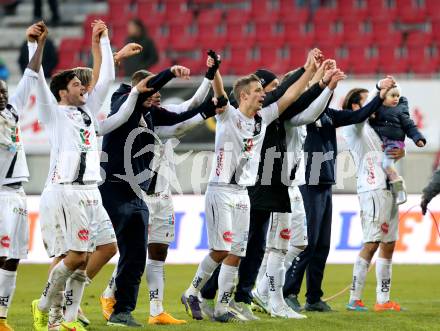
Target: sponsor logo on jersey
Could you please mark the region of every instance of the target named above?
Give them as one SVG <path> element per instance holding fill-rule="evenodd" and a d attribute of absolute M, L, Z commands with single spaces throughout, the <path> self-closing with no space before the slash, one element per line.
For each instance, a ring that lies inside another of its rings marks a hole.
<path fill-rule="evenodd" d="M 97 206 L 99 202 L 97 199 L 88 199 L 84 200 L 80 200 L 79 204 L 82 206 L 87 206 L 85 207 L 93 206 Z"/>
<path fill-rule="evenodd" d="M 242 128 L 242 121 L 239 119 L 238 118 L 237 124 L 237 128 L 241 130 Z"/>
<path fill-rule="evenodd" d="M 225 242 L 232 243 L 232 232 L 228 231 L 227 231 L 223 233 L 223 239 Z"/>
<path fill-rule="evenodd" d="M 236 202 L 235 208 L 241 210 L 247 210 L 249 206 L 248 205 L 248 204 L 242 202 L 238 202 L 237 204 Z"/>
<path fill-rule="evenodd" d="M 224 150 L 222 147 L 219 151 L 219 154 L 217 156 L 216 175 L 218 176 L 220 175 L 223 169 L 224 155 Z"/>
<path fill-rule="evenodd" d="M 371 157 L 367 157 L 367 173 L 368 171 L 367 178 L 367 183 L 371 185 L 375 184 L 375 178 L 374 165 L 374 161 Z"/>
<path fill-rule="evenodd" d="M 10 246 L 10 240 L 9 236 L 6 235 L 0 238 L 0 245 L 5 248 L 9 248 Z"/>
<path fill-rule="evenodd" d="M 16 214 L 23 216 L 27 216 L 28 214 L 27 210 L 23 208 L 15 207 L 14 206 L 13 212 Z"/>
<path fill-rule="evenodd" d="M 280 238 L 284 239 L 285 240 L 290 240 L 291 236 L 291 230 L 289 229 L 284 229 L 280 231 Z"/>
<path fill-rule="evenodd" d="M 254 145 L 254 143 L 253 138 L 246 138 L 248 139 L 243 139 L 243 145 L 242 152 L 251 152 L 252 148 Z"/>
<path fill-rule="evenodd" d="M 89 150 L 91 146 L 90 141 L 90 136 L 91 132 L 88 130 L 84 129 L 80 129 L 80 133 L 81 143 L 80 147 L 81 151 L 87 151 Z"/>
<path fill-rule="evenodd" d="M 18 126 L 13 126 L 11 129 L 11 139 L 13 143 L 19 143 L 20 141 L 19 129 Z"/>
<path fill-rule="evenodd" d="M 87 241 L 89 238 L 89 231 L 86 229 L 82 229 L 78 231 L 78 238 L 82 241 Z"/>
<path fill-rule="evenodd" d="M 381 226 L 382 233 L 383 231 L 386 235 L 388 233 L 389 229 L 389 225 L 387 223 L 383 223 Z"/>

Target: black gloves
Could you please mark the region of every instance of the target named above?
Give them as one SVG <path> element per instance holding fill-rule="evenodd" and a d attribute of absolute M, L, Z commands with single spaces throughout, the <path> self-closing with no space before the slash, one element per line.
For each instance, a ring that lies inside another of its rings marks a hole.
<path fill-rule="evenodd" d="M 221 95 L 223 96 L 218 97 L 217 100 L 217 106 L 213 103 L 212 99 L 209 99 L 205 100 L 203 109 L 200 113 L 201 115 L 205 120 L 216 115 L 216 109 L 219 108 L 223 107 L 227 104 L 228 100 L 225 96 Z"/>
<path fill-rule="evenodd" d="M 221 61 L 219 60 L 217 55 L 216 52 L 211 49 L 207 53 L 214 61 L 214 65 L 208 69 L 205 75 L 206 78 L 210 80 L 213 80 L 216 73 L 220 65 Z"/>

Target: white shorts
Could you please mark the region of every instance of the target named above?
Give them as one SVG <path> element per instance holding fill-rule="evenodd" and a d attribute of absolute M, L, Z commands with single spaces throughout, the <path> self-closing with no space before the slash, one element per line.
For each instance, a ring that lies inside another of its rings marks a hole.
<path fill-rule="evenodd" d="M 275 212 L 271 214 L 271 221 L 267 238 L 267 248 L 282 250 L 286 251 L 291 246 L 304 246 L 308 244 L 306 217 L 302 197 L 298 187 L 289 187 L 289 196 L 291 204 L 291 209 L 292 213 L 283 213 Z"/>
<path fill-rule="evenodd" d="M 16 189 L 3 186 L 0 189 L 0 257 L 5 257 L 9 259 L 23 259 L 27 258 L 29 238 L 29 232 L 28 215 L 25 194 L 23 188 Z"/>
<path fill-rule="evenodd" d="M 289 187 L 289 196 L 291 204 L 291 233 L 290 246 L 304 246 L 308 245 L 307 222 L 305 210 L 302 196 L 298 186 Z"/>
<path fill-rule="evenodd" d="M 143 194 L 144 200 L 148 207 L 149 213 L 148 239 L 148 243 L 159 243 L 169 245 L 174 241 L 175 228 L 174 209 L 171 194 L 162 192 L 150 195 Z"/>
<path fill-rule="evenodd" d="M 223 251 L 227 251 L 236 256 L 244 257 L 246 254 L 250 217 L 250 203 L 247 190 L 234 185 L 225 186 L 209 185 L 205 195 L 205 211 L 208 235 L 208 242 L 210 250 Z"/>
<path fill-rule="evenodd" d="M 96 185 L 54 185 L 45 189 L 42 194 L 40 202 L 40 219 L 43 242 L 49 257 L 57 257 L 65 254 L 69 251 L 92 252 L 96 249 L 96 246 L 116 242 L 116 238 L 113 227 L 110 221 L 107 213 L 103 206 L 100 193 Z"/>
<path fill-rule="evenodd" d="M 360 205 L 360 212 L 363 234 L 363 242 L 382 242 L 387 243 L 397 241 L 398 237 L 398 209 L 393 195 L 391 191 L 382 189 L 366 192 L 358 194 Z"/>

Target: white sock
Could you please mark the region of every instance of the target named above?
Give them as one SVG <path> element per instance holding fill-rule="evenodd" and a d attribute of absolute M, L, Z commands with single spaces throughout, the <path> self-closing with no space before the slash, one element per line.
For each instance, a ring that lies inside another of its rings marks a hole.
<path fill-rule="evenodd" d="M 256 284 L 260 283 L 260 281 L 264 280 L 265 282 L 266 278 L 267 260 L 269 252 L 267 251 L 266 251 L 263 258 L 257 277 Z"/>
<path fill-rule="evenodd" d="M 57 295 L 59 291 L 63 291 L 65 287 L 66 283 L 68 279 L 73 273 L 73 271 L 67 268 L 62 260 L 53 268 L 49 276 L 49 278 L 45 288 L 40 298 L 38 308 L 44 312 L 48 312 Z"/>
<path fill-rule="evenodd" d="M 297 258 L 299 255 L 304 249 L 301 249 L 294 246 L 290 246 L 285 258 L 285 262 L 284 264 L 285 270 L 288 270 L 292 264 L 295 258 Z"/>
<path fill-rule="evenodd" d="M 16 281 L 17 271 L 8 271 L 0 268 L 0 318 L 6 318 L 7 316 L 8 308 L 10 307 L 15 290 L 16 285 Z"/>
<path fill-rule="evenodd" d="M 117 272 L 117 263 L 116 265 L 107 286 L 102 295 L 105 298 L 114 298 L 115 294 L 116 286 L 115 280 Z"/>
<path fill-rule="evenodd" d="M 76 270 L 67 281 L 65 292 L 66 308 L 64 317 L 66 322 L 72 322 L 77 320 L 78 310 L 80 305 L 84 290 L 86 281 L 86 274 L 85 270 Z"/>
<path fill-rule="evenodd" d="M 187 297 L 191 295 L 196 296 L 199 294 L 200 290 L 206 283 L 209 279 L 219 264 L 212 259 L 208 254 L 202 261 L 199 265 L 195 276 L 189 288 L 186 290 L 185 294 Z"/>
<path fill-rule="evenodd" d="M 362 257 L 358 256 L 356 261 L 353 267 L 353 275 L 352 286 L 350 292 L 350 301 L 355 300 L 361 300 L 362 294 L 365 284 L 367 274 L 369 266 L 369 262 Z"/>
<path fill-rule="evenodd" d="M 263 298 L 267 299 L 269 290 L 267 272 L 267 267 L 266 265 L 265 272 L 265 273 L 263 277 L 256 285 L 257 290 L 259 295 Z"/>
<path fill-rule="evenodd" d="M 215 309 L 215 315 L 218 316 L 223 314 L 226 312 L 233 294 L 233 291 L 235 286 L 234 282 L 236 277 L 238 274 L 238 267 L 222 264 L 221 267 L 218 280 L 218 290 L 217 303 Z"/>
<path fill-rule="evenodd" d="M 283 288 L 285 277 L 285 271 L 284 266 L 285 254 L 279 251 L 271 251 L 269 254 L 267 266 L 267 273 L 269 292 L 269 300 L 270 306 L 275 308 L 285 304 L 283 296 Z"/>
<path fill-rule="evenodd" d="M 146 268 L 146 277 L 149 289 L 150 311 L 150 316 L 156 316 L 160 314 L 164 311 L 163 307 L 164 283 L 164 261 L 151 260 L 148 258 Z"/>
<path fill-rule="evenodd" d="M 388 302 L 390 299 L 391 280 L 392 272 L 392 259 L 377 258 L 376 265 L 376 272 L 377 286 L 376 291 L 377 299 L 377 303 L 382 304 Z"/>

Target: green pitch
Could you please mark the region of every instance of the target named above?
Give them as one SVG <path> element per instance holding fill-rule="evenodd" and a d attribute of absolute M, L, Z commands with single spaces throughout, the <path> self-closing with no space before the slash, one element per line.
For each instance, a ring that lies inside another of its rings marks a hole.
<path fill-rule="evenodd" d="M 338 312 L 330 313 L 307 313 L 308 319 L 299 321 L 293 320 L 272 319 L 266 315 L 258 314 L 262 319 L 261 321 L 227 325 L 205 321 L 198 322 L 190 320 L 188 325 L 172 327 L 166 326 L 146 326 L 152 330 L 276 330 L 335 330 L 339 331 L 344 330 L 362 331 L 367 330 L 440 330 L 440 290 L 439 286 L 440 276 L 440 266 L 418 266 L 396 265 L 393 270 L 392 298 L 408 310 L 400 313 L 389 312 L 385 313 L 375 313 L 371 311 L 364 313 L 349 312 L 345 311 L 345 305 L 348 298 L 347 292 L 329 303 Z M 11 325 L 18 331 L 25 330 L 31 330 L 31 323 L 30 302 L 40 295 L 47 277 L 47 265 L 21 265 L 19 271 L 17 288 L 8 320 Z M 184 311 L 179 299 L 182 292 L 188 285 L 196 269 L 195 265 L 184 265 L 180 266 L 166 266 L 166 288 L 165 309 L 177 318 L 188 318 Z M 105 326 L 105 322 L 101 314 L 98 299 L 114 266 L 107 266 L 85 291 L 82 307 L 92 324 L 88 330 L 116 330 Z M 350 283 L 352 266 L 347 265 L 329 265 L 326 270 L 324 289 L 327 296 L 333 295 L 343 289 Z M 148 310 L 145 279 L 143 279 L 139 297 L 137 309 L 134 314 L 137 320 L 145 324 Z M 368 276 L 364 302 L 371 309 L 375 299 L 375 274 L 373 269 Z M 300 302 L 304 301 L 303 295 Z"/>

